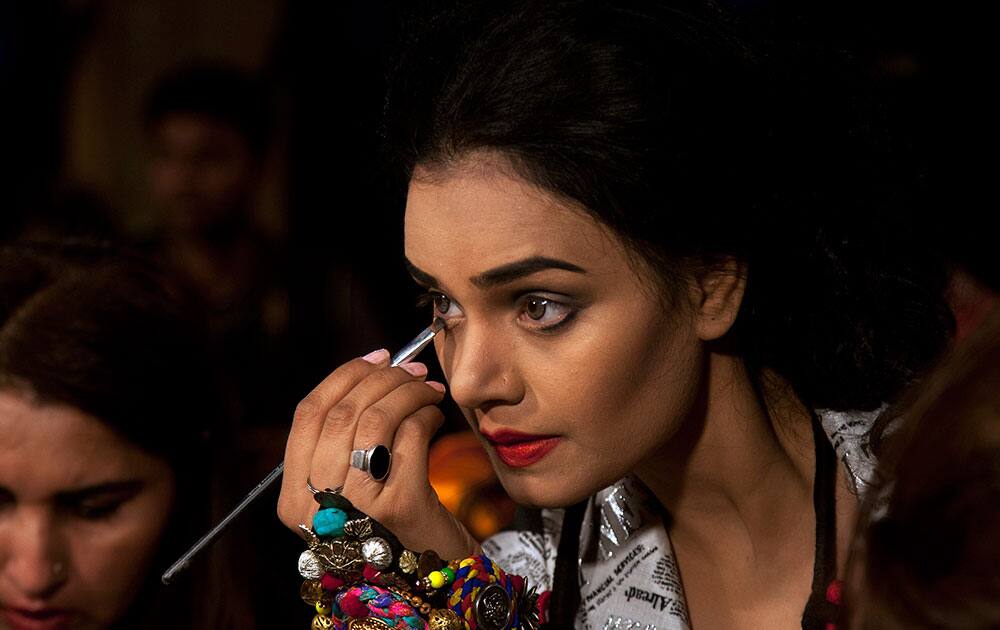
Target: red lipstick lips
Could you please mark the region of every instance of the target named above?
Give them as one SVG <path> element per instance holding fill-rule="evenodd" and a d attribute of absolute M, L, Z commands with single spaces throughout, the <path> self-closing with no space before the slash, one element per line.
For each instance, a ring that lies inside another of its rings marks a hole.
<path fill-rule="evenodd" d="M 506 430 L 501 430 L 494 433 L 488 433 L 482 430 L 482 434 L 493 447 L 498 457 L 505 465 L 515 468 L 527 467 L 539 461 L 543 458 L 558 445 L 560 438 L 556 436 L 535 435 Z"/>

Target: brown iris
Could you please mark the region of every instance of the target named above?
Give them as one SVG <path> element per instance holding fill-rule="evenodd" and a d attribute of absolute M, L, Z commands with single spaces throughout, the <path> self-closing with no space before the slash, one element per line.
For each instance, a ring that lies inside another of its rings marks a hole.
<path fill-rule="evenodd" d="M 528 298 L 525 304 L 524 313 L 530 318 L 534 320 L 540 320 L 546 313 L 549 300 L 538 298 Z"/>
<path fill-rule="evenodd" d="M 447 314 L 451 306 L 451 300 L 446 296 L 442 294 L 436 294 L 433 299 L 434 310 L 441 315 Z"/>

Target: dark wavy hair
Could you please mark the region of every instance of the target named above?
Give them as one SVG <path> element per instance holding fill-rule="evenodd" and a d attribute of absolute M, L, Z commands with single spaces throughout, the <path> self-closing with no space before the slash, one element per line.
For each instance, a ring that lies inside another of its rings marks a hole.
<path fill-rule="evenodd" d="M 951 318 L 942 296 L 946 276 L 939 262 L 911 244 L 906 218 L 905 175 L 893 166 L 890 139 L 849 65 L 803 46 L 790 50 L 750 36 L 714 5 L 691 1 L 516 0 L 468 2 L 411 26 L 390 78 L 384 129 L 386 143 L 398 171 L 408 179 L 416 169 L 445 169 L 475 150 L 500 154 L 520 177 L 587 210 L 621 237 L 657 274 L 667 295 L 686 274 L 728 258 L 747 263 L 748 286 L 739 316 L 724 344 L 743 359 L 757 379 L 769 368 L 787 379 L 807 405 L 835 409 L 873 409 L 894 396 L 940 354 L 950 334 Z"/>
<path fill-rule="evenodd" d="M 130 443 L 167 462 L 174 473 L 177 489 L 174 510 L 147 580 L 122 624 L 124 628 L 233 627 L 233 616 L 243 614 L 238 604 L 241 595 L 226 589 L 233 576 L 219 574 L 223 563 L 196 566 L 190 578 L 167 590 L 160 588 L 157 570 L 163 570 L 209 525 L 214 489 L 211 442 L 214 419 L 219 418 L 206 366 L 204 332 L 192 299 L 151 263 L 102 243 L 80 241 L 21 244 L 0 247 L 0 388 L 24 392 L 41 403 L 70 405 L 98 419 Z"/>

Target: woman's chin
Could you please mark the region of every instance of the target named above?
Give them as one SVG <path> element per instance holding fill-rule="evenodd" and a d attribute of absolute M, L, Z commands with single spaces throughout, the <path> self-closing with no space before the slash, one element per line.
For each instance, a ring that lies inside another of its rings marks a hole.
<path fill-rule="evenodd" d="M 587 484 L 579 484 L 568 481 L 559 481 L 548 475 L 531 475 L 522 470 L 515 473 L 501 470 L 498 473 L 500 481 L 507 493 L 515 503 L 526 507 L 552 509 L 569 507 L 590 496 L 601 488 L 592 488 Z"/>

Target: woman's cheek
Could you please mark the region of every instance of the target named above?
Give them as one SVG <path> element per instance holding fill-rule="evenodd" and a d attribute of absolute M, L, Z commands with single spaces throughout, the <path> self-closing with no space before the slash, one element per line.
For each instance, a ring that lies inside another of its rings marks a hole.
<path fill-rule="evenodd" d="M 84 602 L 88 615 L 97 622 L 109 624 L 126 611 L 151 570 L 156 569 L 151 565 L 160 545 L 170 514 L 170 501 L 165 497 L 150 497 L 150 501 L 140 501 L 125 513 L 104 522 L 96 521 L 85 525 L 86 535 L 76 532 L 68 534 L 77 538 L 74 563 L 77 574 L 83 582 Z"/>

